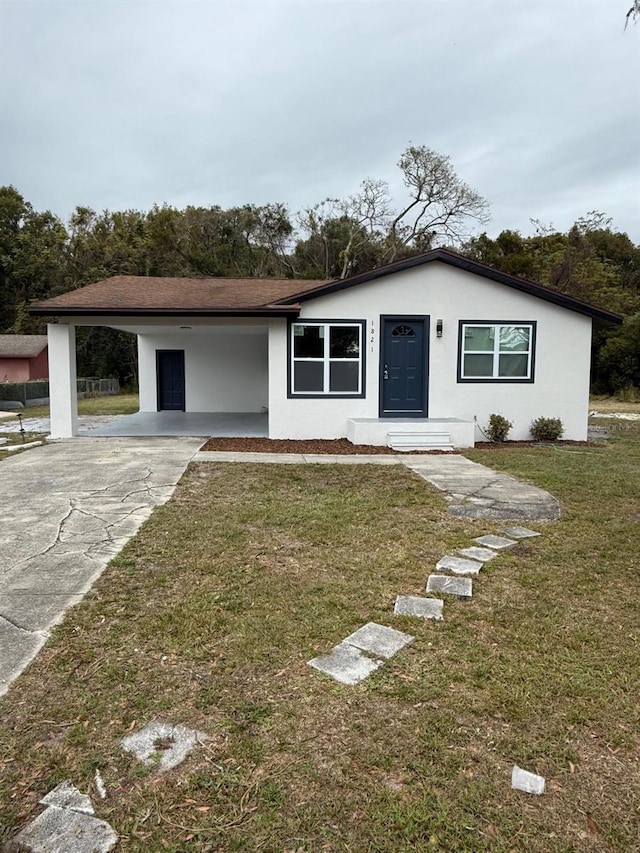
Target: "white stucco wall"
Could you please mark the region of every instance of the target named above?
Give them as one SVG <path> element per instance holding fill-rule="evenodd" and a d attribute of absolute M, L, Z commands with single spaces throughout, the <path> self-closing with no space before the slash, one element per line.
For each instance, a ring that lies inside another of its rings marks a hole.
<path fill-rule="evenodd" d="M 64 438 L 76 435 L 78 426 L 77 403 L 76 342 L 76 330 L 73 324 L 47 324 L 48 340 L 49 368 L 50 420 L 50 434 L 52 438 Z"/>
<path fill-rule="evenodd" d="M 380 315 L 429 315 L 431 319 L 429 350 L 429 417 L 474 419 L 484 427 L 491 412 L 500 413 L 514 423 L 510 439 L 528 439 L 531 419 L 541 416 L 562 418 L 566 438 L 581 440 L 586 438 L 588 407 L 591 319 L 508 287 L 440 263 L 435 262 L 304 303 L 299 319 L 346 319 L 366 321 L 366 397 L 362 399 L 287 399 L 287 321 L 271 320 L 269 338 L 269 431 L 272 438 L 333 438 L 345 436 L 348 417 L 378 417 L 378 394 L 380 339 Z M 482 321 L 537 321 L 535 383 L 457 383 L 458 323 L 460 319 Z M 444 331 L 442 338 L 436 338 L 436 319 L 443 319 Z"/>
<path fill-rule="evenodd" d="M 156 350 L 185 350 L 185 403 L 187 412 L 260 412 L 268 403 L 268 348 L 266 331 L 249 328 L 230 329 L 212 327 L 185 333 L 138 333 L 140 411 L 157 411 Z"/>

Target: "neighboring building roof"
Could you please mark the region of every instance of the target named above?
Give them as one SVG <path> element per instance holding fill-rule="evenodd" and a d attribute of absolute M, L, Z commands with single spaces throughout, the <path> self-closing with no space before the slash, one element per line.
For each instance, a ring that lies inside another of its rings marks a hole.
<path fill-rule="evenodd" d="M 48 341 L 46 335 L 0 335 L 0 357 L 5 358 L 31 358 L 36 357 L 47 347 Z"/>
<path fill-rule="evenodd" d="M 280 316 L 295 315 L 299 312 L 300 303 L 435 261 L 439 261 L 606 323 L 620 324 L 623 320 L 619 316 L 531 281 L 508 274 L 445 249 L 436 249 L 423 254 L 341 280 L 326 281 L 259 279 L 142 277 L 138 276 L 116 276 L 35 304 L 29 310 L 31 314 L 64 316 L 83 315 L 137 315 L 148 316 L 171 315 L 237 315 Z"/>

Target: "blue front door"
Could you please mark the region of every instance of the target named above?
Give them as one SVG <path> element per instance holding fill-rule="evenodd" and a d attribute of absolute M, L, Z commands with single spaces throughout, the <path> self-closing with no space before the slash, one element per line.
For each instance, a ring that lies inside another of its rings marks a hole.
<path fill-rule="evenodd" d="M 380 417 L 426 417 L 428 396 L 427 389 L 428 370 L 427 366 L 428 318 L 382 317 L 382 327 Z"/>
<path fill-rule="evenodd" d="M 185 411 L 185 363 L 184 350 L 157 350 L 157 379 L 158 411 L 170 410 Z"/>

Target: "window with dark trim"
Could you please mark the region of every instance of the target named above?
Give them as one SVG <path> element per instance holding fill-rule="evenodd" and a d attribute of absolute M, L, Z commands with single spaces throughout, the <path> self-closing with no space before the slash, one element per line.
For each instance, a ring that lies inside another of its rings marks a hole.
<path fill-rule="evenodd" d="M 536 325 L 535 321 L 521 322 L 461 321 L 458 366 L 458 381 L 493 382 L 533 382 Z"/>
<path fill-rule="evenodd" d="M 363 396 L 363 323 L 359 321 L 307 321 L 291 323 L 290 358 L 290 395 L 295 396 Z"/>

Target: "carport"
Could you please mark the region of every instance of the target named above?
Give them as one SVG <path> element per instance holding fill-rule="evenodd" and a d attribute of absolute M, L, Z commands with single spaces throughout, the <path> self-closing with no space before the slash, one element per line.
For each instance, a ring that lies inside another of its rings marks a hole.
<path fill-rule="evenodd" d="M 92 435 L 170 435 L 267 436 L 270 399 L 269 353 L 271 334 L 277 329 L 279 339 L 285 340 L 286 319 L 299 314 L 299 305 L 277 305 L 277 301 L 297 292 L 301 283 L 294 280 L 166 278 L 133 276 L 116 276 L 31 306 L 30 314 L 57 318 L 48 327 L 50 378 L 51 435 L 56 439 L 78 435 L 75 329 L 79 326 L 104 326 L 133 334 L 137 337 L 140 402 L 140 413 L 121 417 Z M 319 282 L 304 282 L 310 288 Z"/>

